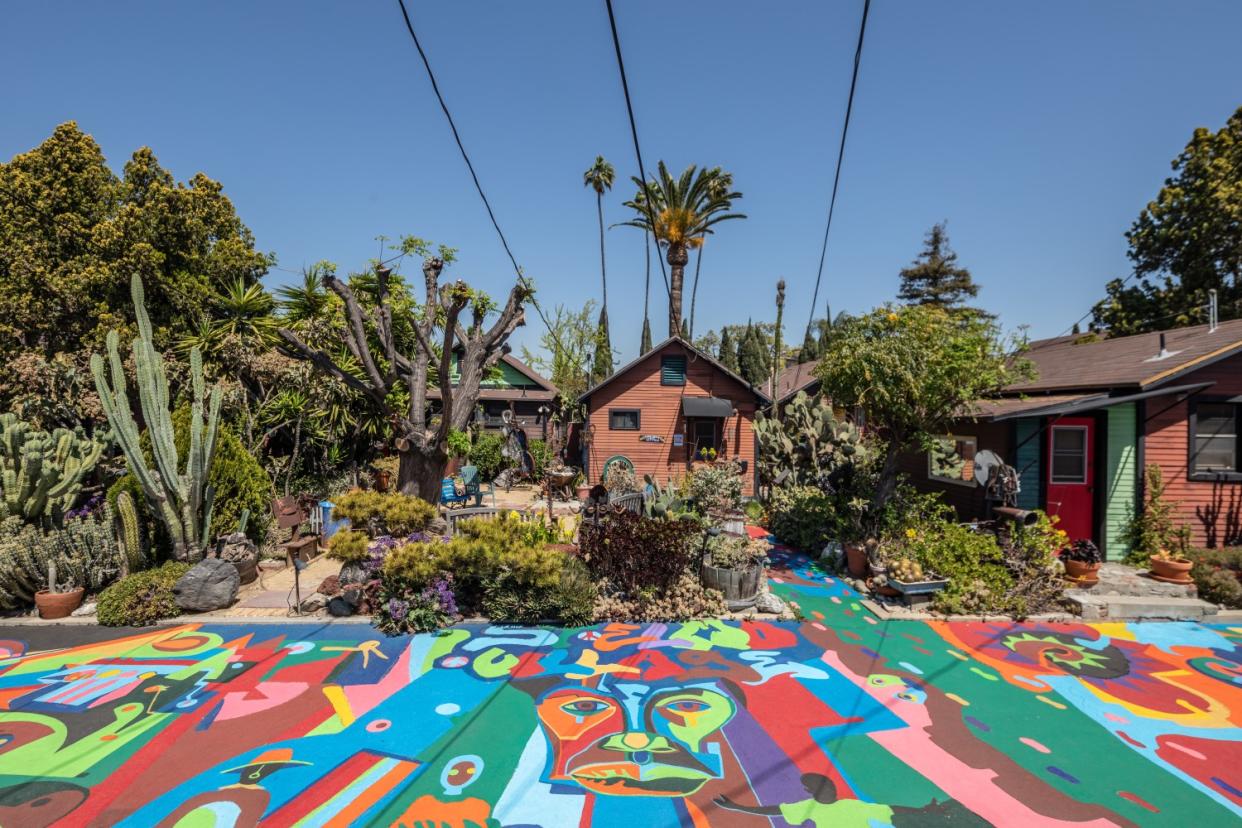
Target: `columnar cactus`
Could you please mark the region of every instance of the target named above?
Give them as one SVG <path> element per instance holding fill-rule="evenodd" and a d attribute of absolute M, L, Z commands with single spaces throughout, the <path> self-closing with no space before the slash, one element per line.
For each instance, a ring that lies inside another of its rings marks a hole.
<path fill-rule="evenodd" d="M 141 279 L 135 274 L 131 283 L 139 334 L 131 343 L 142 415 L 151 444 L 152 467 L 142 449 L 139 432 L 126 390 L 126 378 L 115 329 L 107 335 L 110 379 L 100 354 L 92 355 L 91 367 L 100 400 L 115 437 L 154 512 L 165 525 L 173 542 L 173 556 L 182 561 L 197 558 L 208 543 L 214 491 L 206 482 L 215 451 L 221 396 L 219 385 L 206 394 L 201 354 L 197 347 L 190 352 L 190 373 L 193 395 L 188 456 L 181 462 L 175 444 L 167 375 L 163 355 L 155 349 L 150 321 L 146 313 Z"/>
<path fill-rule="evenodd" d="M 106 445 L 102 442 L 87 438 L 82 433 L 59 428 L 50 433 L 36 429 L 30 423 L 19 420 L 14 413 L 0 414 L 0 514 L 18 517 L 29 523 L 59 525 L 64 514 L 79 496 L 84 481 L 98 462 Z"/>
<path fill-rule="evenodd" d="M 866 458 L 868 449 L 861 431 L 853 424 L 836 418 L 830 404 L 821 398 L 814 399 L 800 391 L 784 408 L 781 420 L 759 417 L 754 426 L 759 445 L 760 469 L 766 482 L 772 483 L 787 471 L 786 483 L 793 485 L 819 485 L 829 475 L 842 466 L 860 462 Z"/>
<path fill-rule="evenodd" d="M 127 572 L 136 572 L 144 568 L 145 560 L 138 512 L 133 498 L 127 491 L 123 491 L 116 497 L 116 506 L 120 530 L 118 534 L 127 568 Z"/>

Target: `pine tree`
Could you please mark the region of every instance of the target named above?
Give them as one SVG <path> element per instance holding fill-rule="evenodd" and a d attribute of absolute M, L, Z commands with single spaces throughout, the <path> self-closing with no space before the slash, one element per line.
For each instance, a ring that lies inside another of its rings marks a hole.
<path fill-rule="evenodd" d="M 687 318 L 682 317 L 680 335 L 683 340 L 690 341 L 690 336 Z"/>
<path fill-rule="evenodd" d="M 650 352 L 653 346 L 649 319 L 644 317 L 640 346 L 640 353 L 645 354 Z"/>
<path fill-rule="evenodd" d="M 964 309 L 965 300 L 976 297 L 980 288 L 973 281 L 969 270 L 957 265 L 957 254 L 950 249 L 945 222 L 933 226 L 926 235 L 923 250 L 910 266 L 900 271 L 901 286 L 898 295 L 900 300 L 913 305 L 934 305 L 946 310 Z"/>
<path fill-rule="evenodd" d="M 806 331 L 802 345 L 799 351 L 798 358 L 798 362 L 807 362 L 812 361 L 818 358 L 819 350 L 819 342 L 814 336 L 812 327 L 808 327 Z"/>
<path fill-rule="evenodd" d="M 724 326 L 721 334 L 719 348 L 719 360 L 725 367 L 737 374 L 739 367 L 737 349 L 732 336 L 730 326 Z"/>

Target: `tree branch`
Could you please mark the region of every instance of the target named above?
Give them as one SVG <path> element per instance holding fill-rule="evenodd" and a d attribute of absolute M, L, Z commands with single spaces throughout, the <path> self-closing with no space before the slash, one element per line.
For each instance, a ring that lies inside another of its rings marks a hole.
<path fill-rule="evenodd" d="M 387 410 L 386 393 L 382 387 L 374 387 L 340 368 L 326 352 L 309 347 L 294 331 L 282 328 L 277 332 L 285 342 L 291 357 L 307 361 L 352 389 L 368 397 Z"/>

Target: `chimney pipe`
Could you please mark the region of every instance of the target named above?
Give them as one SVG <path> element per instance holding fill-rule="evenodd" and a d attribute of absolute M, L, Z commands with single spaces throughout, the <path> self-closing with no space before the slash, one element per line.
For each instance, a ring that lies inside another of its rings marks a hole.
<path fill-rule="evenodd" d="M 1218 305 L 1217 290 L 1213 288 L 1209 290 L 1209 333 L 1215 332 L 1218 325 Z"/>
<path fill-rule="evenodd" d="M 1162 331 L 1159 335 L 1159 351 L 1158 358 L 1163 359 L 1169 355 L 1166 345 L 1166 334 Z"/>

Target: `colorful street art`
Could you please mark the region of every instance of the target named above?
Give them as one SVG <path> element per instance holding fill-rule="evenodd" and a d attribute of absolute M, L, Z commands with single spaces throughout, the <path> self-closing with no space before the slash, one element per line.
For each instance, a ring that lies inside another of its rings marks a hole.
<path fill-rule="evenodd" d="M 465 626 L 434 635 L 385 639 L 364 625 L 186 625 L 64 650 L 29 652 L 19 639 L 0 643 L 0 826 L 478 826 L 717 826 L 1234 825 L 1242 823 L 1242 628 L 1183 624 L 1097 625 L 877 622 L 849 588 L 798 558 L 778 553 L 773 588 L 804 614 L 803 622 L 612 624 L 576 630 Z"/>

